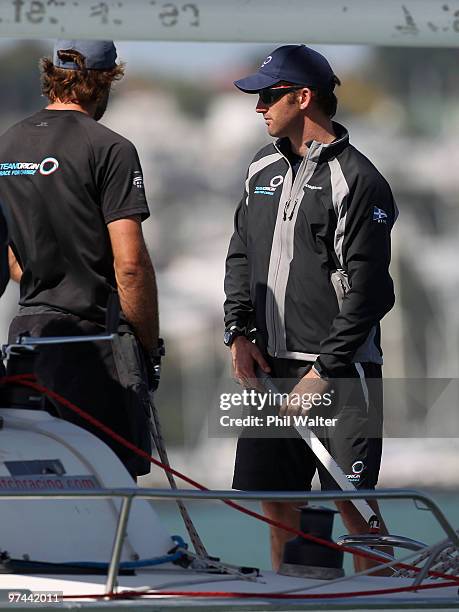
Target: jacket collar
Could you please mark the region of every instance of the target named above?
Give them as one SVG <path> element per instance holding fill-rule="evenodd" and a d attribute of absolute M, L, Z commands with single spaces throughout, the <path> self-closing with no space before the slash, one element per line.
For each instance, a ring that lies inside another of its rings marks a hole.
<path fill-rule="evenodd" d="M 332 122 L 336 137 L 334 141 L 328 144 L 321 143 L 314 140 L 308 142 L 307 144 L 309 151 L 309 159 L 318 163 L 328 161 L 343 151 L 349 144 L 349 135 L 347 129 L 337 122 Z M 276 141 L 276 145 L 282 153 L 287 154 L 291 151 L 290 142 L 288 138 L 281 138 Z"/>

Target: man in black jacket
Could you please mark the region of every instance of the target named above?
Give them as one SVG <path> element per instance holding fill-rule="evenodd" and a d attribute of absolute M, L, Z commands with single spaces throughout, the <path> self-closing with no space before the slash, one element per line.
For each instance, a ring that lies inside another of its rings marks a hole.
<path fill-rule="evenodd" d="M 347 129 L 332 120 L 338 103 L 333 89 L 340 83 L 324 56 L 302 45 L 286 45 L 269 54 L 257 73 L 234 83 L 241 91 L 259 95 L 255 111 L 263 116 L 269 134 L 278 139 L 258 151 L 247 171 L 244 195 L 235 213 L 235 226 L 226 261 L 225 342 L 231 349 L 235 377 L 246 387 L 254 381 L 256 365 L 279 379 L 293 379 L 291 386 L 278 385 L 292 397 L 329 389 L 340 379 L 349 381 L 333 414 L 339 419 L 333 431 L 319 431 L 326 445 L 349 479 L 358 487 L 372 488 L 377 484 L 381 454 L 382 411 L 380 321 L 394 304 L 393 284 L 389 274 L 391 229 L 397 214 L 389 185 L 367 158 L 350 145 Z M 308 490 L 317 466 L 323 489 L 339 488 L 295 432 L 289 437 L 258 438 L 243 434 L 238 441 L 233 488 L 252 490 Z M 292 503 L 264 502 L 264 514 L 298 528 L 300 515 Z M 368 526 L 350 502 L 338 505 L 347 528 L 352 533 L 368 531 Z M 287 532 L 272 528 L 272 554 L 274 568 L 279 566 L 284 542 L 291 537 Z M 288 400 L 280 411 L 286 415 L 306 414 L 304 407 Z"/>

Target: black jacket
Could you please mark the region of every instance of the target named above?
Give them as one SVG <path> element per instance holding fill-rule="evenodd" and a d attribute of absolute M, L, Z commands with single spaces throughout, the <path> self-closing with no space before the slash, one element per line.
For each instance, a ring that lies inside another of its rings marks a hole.
<path fill-rule="evenodd" d="M 275 357 L 314 361 L 331 375 L 352 362 L 382 363 L 379 322 L 394 304 L 393 282 L 389 274 L 390 252 L 390 232 L 398 213 L 389 185 L 368 159 L 350 145 L 346 128 L 334 122 L 336 140 L 328 145 L 312 141 L 293 181 L 292 168 L 285 154 L 289 151 L 289 140 L 282 139 L 261 149 L 250 164 L 247 175 L 244 195 L 235 213 L 235 226 L 226 261 L 225 292 L 225 324 L 227 328 L 257 329 L 257 341 L 268 354 Z"/>

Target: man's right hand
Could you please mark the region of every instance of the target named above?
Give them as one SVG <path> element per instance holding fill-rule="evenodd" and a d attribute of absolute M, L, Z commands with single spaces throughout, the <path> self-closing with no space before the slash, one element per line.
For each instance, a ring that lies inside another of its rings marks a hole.
<path fill-rule="evenodd" d="M 234 340 L 231 346 L 233 373 L 236 380 L 245 388 L 260 388 L 257 377 L 255 373 L 255 369 L 256 363 L 266 374 L 271 370 L 258 347 L 244 336 L 237 336 Z"/>

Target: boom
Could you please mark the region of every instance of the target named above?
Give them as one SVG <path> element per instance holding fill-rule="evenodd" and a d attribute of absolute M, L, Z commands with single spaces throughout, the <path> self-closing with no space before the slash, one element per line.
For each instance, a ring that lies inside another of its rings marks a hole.
<path fill-rule="evenodd" d="M 258 42 L 352 43 L 395 46 L 457 47 L 459 43 L 459 0 L 103 0 L 0 0 L 0 37 L 33 38 L 98 38 L 122 40 Z"/>

